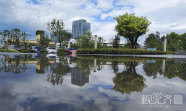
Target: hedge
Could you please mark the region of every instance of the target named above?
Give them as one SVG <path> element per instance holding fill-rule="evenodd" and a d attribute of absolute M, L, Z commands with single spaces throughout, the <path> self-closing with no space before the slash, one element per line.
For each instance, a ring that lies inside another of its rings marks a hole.
<path fill-rule="evenodd" d="M 9 52 L 18 53 L 20 51 L 14 50 L 4 49 L 0 49 L 0 52 Z"/>
<path fill-rule="evenodd" d="M 64 55 L 68 55 L 68 52 L 64 49 L 59 49 L 58 48 L 57 53 L 59 56 Z"/>
<path fill-rule="evenodd" d="M 20 52 L 25 53 L 30 53 L 32 52 L 28 49 L 21 49 Z"/>
<path fill-rule="evenodd" d="M 160 51 L 153 51 L 149 50 L 135 49 L 131 49 L 117 48 L 118 49 L 114 48 L 108 48 L 106 49 L 78 49 L 77 52 L 79 54 L 126 54 L 135 55 L 133 54 L 137 55 L 140 54 L 138 55 L 149 54 L 153 55 L 164 54 L 173 54 L 173 52 L 167 51 L 168 52 Z"/>

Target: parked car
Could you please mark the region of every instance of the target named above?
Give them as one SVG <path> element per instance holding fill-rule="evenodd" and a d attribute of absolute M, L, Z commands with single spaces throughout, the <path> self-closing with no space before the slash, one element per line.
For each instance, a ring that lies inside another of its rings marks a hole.
<path fill-rule="evenodd" d="M 41 52 L 43 50 L 38 46 L 32 46 L 30 50 L 32 52 Z"/>
<path fill-rule="evenodd" d="M 8 48 L 10 50 L 20 50 L 19 46 L 17 45 L 9 45 Z"/>
<path fill-rule="evenodd" d="M 47 47 L 47 49 L 46 47 L 47 53 L 51 54 L 49 53 L 57 53 L 57 49 L 53 47 Z"/>

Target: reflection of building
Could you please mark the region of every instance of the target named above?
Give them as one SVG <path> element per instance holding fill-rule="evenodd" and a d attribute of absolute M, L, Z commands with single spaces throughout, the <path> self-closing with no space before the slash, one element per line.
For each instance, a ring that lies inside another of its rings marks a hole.
<path fill-rule="evenodd" d="M 86 20 L 82 19 L 74 21 L 73 20 L 72 27 L 72 35 L 74 39 L 76 39 L 83 35 L 87 35 L 86 34 L 89 29 L 90 32 L 90 23 L 87 23 Z"/>
<path fill-rule="evenodd" d="M 72 68 L 71 71 L 71 83 L 75 85 L 81 86 L 86 85 L 84 84 L 89 82 L 89 76 L 85 74 L 85 73 L 80 71 L 79 69 L 75 67 L 76 68 Z"/>

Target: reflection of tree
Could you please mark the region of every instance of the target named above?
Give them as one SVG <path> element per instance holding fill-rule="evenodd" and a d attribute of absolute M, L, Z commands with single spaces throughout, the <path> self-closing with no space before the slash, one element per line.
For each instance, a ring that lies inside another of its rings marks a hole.
<path fill-rule="evenodd" d="M 154 63 L 144 63 L 144 64 L 143 68 L 147 76 L 152 76 L 154 79 L 157 78 L 157 74 L 160 73 L 161 75 L 162 71 L 162 61 L 157 61 Z"/>
<path fill-rule="evenodd" d="M 170 79 L 176 77 L 178 77 L 184 80 L 186 80 L 186 63 L 180 63 L 172 61 L 166 61 L 165 68 L 165 72 L 163 74 L 164 76 Z"/>
<path fill-rule="evenodd" d="M 77 67 L 83 72 L 88 75 L 90 75 L 90 72 L 94 65 L 94 60 L 78 59 L 80 60 L 77 60 L 76 64 L 77 62 Z"/>
<path fill-rule="evenodd" d="M 90 72 L 94 70 L 95 64 L 94 60 L 97 58 L 92 59 L 78 58 L 79 59 L 75 59 L 71 60 L 72 62 L 76 64 L 76 66 L 79 70 L 87 75 L 90 75 Z M 97 60 L 96 61 L 96 70 L 98 70 L 98 71 L 102 69 L 103 67 L 101 66 L 105 63 L 103 61 Z"/>
<path fill-rule="evenodd" d="M 52 83 L 53 85 L 57 85 L 62 84 L 64 78 L 62 77 L 68 73 L 70 73 L 70 67 L 68 65 L 61 62 L 59 63 L 55 63 L 52 65 L 50 71 L 51 69 L 50 73 L 51 72 L 48 76 L 47 81 Z"/>
<path fill-rule="evenodd" d="M 44 74 L 45 72 L 45 68 L 47 68 L 50 64 L 48 59 L 44 54 L 40 59 L 39 57 L 38 63 L 36 65 L 36 73 L 40 74 Z"/>
<path fill-rule="evenodd" d="M 175 77 L 178 77 L 184 80 L 186 80 L 186 63 L 176 62 L 172 60 L 166 60 L 165 63 L 165 69 L 162 69 L 163 63 L 162 61 L 156 61 L 156 63 L 144 63 L 144 66 L 143 67 L 145 72 L 147 76 L 153 76 L 151 77 L 156 78 L 158 73 L 169 79 L 171 79 Z M 165 71 L 162 71 L 163 70 Z"/>
<path fill-rule="evenodd" d="M 117 73 L 119 69 L 119 65 L 118 67 L 119 62 L 117 61 L 112 61 L 111 68 L 113 69 L 114 73 Z"/>
<path fill-rule="evenodd" d="M 28 69 L 26 65 L 26 61 L 31 58 L 28 57 L 30 56 L 24 55 L 25 56 L 21 55 L 23 56 L 18 56 L 11 58 L 7 57 L 9 56 L 3 56 L 5 57 L 1 58 L 1 63 L 0 67 L 1 67 L 0 69 L 4 71 L 5 72 L 11 72 L 15 74 L 19 74 L 26 71 Z"/>
<path fill-rule="evenodd" d="M 143 90 L 146 86 L 144 82 L 145 80 L 146 79 L 142 76 L 136 73 L 136 71 L 135 67 L 137 66 L 137 62 L 133 61 L 129 62 L 127 62 L 125 63 L 126 69 L 126 70 L 120 73 L 117 73 L 115 77 L 113 79 L 114 84 L 115 84 L 113 88 L 114 90 L 123 93 L 121 94 L 128 93 L 135 91 L 139 92 Z"/>

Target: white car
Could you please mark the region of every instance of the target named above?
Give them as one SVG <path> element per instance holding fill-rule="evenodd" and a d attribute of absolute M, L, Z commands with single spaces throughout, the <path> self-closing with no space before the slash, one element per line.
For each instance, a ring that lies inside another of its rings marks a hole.
<path fill-rule="evenodd" d="M 48 47 L 46 48 L 47 52 L 47 53 L 51 54 L 52 53 L 57 53 L 57 49 L 53 47 Z"/>

